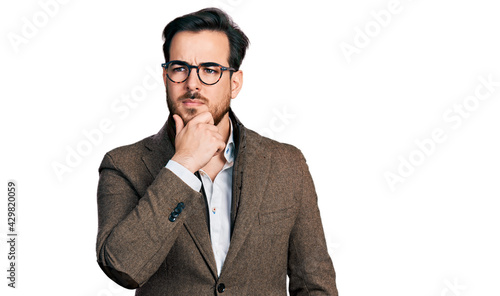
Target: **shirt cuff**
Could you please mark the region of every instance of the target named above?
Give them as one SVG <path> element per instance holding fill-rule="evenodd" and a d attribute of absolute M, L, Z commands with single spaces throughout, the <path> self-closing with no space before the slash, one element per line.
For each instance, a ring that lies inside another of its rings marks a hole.
<path fill-rule="evenodd" d="M 170 170 L 194 190 L 198 192 L 201 190 L 202 183 L 201 182 L 195 175 L 186 168 L 180 164 L 175 161 L 171 160 L 169 160 L 165 167 Z"/>

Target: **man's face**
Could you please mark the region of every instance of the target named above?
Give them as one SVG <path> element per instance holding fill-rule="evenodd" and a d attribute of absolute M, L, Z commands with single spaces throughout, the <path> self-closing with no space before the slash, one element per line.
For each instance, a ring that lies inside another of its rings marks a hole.
<path fill-rule="evenodd" d="M 225 117 L 229 109 L 231 99 L 236 97 L 241 87 L 242 77 L 241 71 L 236 72 L 230 78 L 230 71 L 225 71 L 219 81 L 213 85 L 207 85 L 202 83 L 199 79 L 195 68 L 193 68 L 187 80 L 181 83 L 174 83 L 167 78 L 165 69 L 163 75 L 167 92 L 167 102 L 169 109 L 172 114 L 178 114 L 183 120 L 185 124 L 195 116 L 201 112 L 210 111 L 214 119 L 216 125 Z M 175 34 L 172 40 L 170 48 L 170 60 L 178 60 L 186 62 L 191 65 L 200 65 L 201 63 L 214 62 L 226 67 L 229 67 L 228 61 L 230 50 L 228 38 L 223 32 L 211 31 L 203 30 L 205 31 L 195 32 L 185 31 Z"/>

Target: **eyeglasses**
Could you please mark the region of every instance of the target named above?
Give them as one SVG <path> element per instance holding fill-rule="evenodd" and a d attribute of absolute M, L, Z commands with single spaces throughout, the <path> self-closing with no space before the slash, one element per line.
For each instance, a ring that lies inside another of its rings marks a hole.
<path fill-rule="evenodd" d="M 210 85 L 214 85 L 222 78 L 223 72 L 227 70 L 232 71 L 236 71 L 236 69 L 229 67 L 225 67 L 219 64 L 211 62 L 203 63 L 198 66 L 190 65 L 184 61 L 174 60 L 167 63 L 163 63 L 162 66 L 166 71 L 167 76 L 169 80 L 175 83 L 181 83 L 186 81 L 191 73 L 191 69 L 196 68 L 198 77 L 203 84 Z"/>

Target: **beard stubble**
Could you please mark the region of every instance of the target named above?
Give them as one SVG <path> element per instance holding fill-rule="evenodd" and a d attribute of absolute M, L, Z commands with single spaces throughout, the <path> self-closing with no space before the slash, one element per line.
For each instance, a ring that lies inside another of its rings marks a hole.
<path fill-rule="evenodd" d="M 208 107 L 209 111 L 212 115 L 214 121 L 214 125 L 218 125 L 225 115 L 229 112 L 230 106 L 230 102 L 231 98 L 229 92 L 226 94 L 222 101 L 218 104 L 214 106 L 209 105 L 209 100 L 205 97 L 199 94 L 199 92 L 193 92 L 189 91 L 177 99 L 177 103 L 187 99 L 195 99 L 200 100 Z M 170 96 L 167 90 L 167 105 L 169 110 L 171 114 L 176 114 L 180 116 L 183 120 L 185 125 L 194 117 L 196 116 L 198 112 L 197 108 L 189 108 L 185 109 L 188 116 L 191 116 L 187 120 L 183 118 L 173 100 Z"/>

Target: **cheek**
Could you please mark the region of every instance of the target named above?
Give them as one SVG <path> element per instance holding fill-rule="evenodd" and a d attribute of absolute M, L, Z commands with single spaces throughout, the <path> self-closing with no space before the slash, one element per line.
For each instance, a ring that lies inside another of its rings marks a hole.
<path fill-rule="evenodd" d="M 176 84 L 171 82 L 168 82 L 166 88 L 167 94 L 171 97 L 169 98 L 175 99 L 182 95 L 183 94 L 182 90 L 183 91 L 182 87 L 180 84 Z"/>
<path fill-rule="evenodd" d="M 216 92 L 206 95 L 210 98 L 213 98 L 211 105 L 218 105 L 225 104 L 225 102 L 227 99 L 228 95 L 230 95 L 230 93 L 229 89 L 225 88 L 220 88 L 222 89 L 218 89 Z"/>
<path fill-rule="evenodd" d="M 226 81 L 221 81 L 219 82 L 220 84 L 217 90 L 217 98 L 220 100 L 224 99 L 229 95 L 231 95 L 231 86 L 229 82 L 229 81 L 224 80 Z"/>

